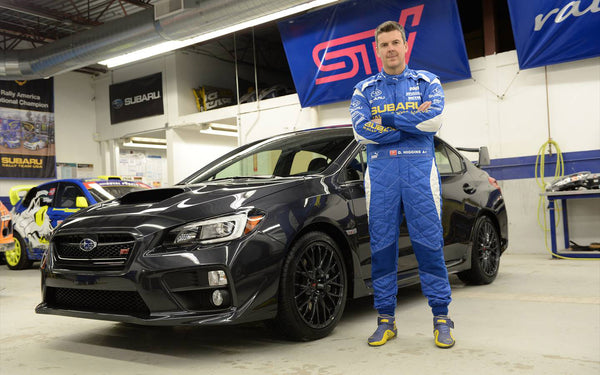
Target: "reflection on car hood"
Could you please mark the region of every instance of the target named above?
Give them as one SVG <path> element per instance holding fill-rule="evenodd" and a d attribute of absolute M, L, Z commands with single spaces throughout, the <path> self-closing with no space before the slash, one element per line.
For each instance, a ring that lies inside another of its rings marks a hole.
<path fill-rule="evenodd" d="M 72 216 L 64 222 L 61 228 L 109 227 L 128 228 L 146 226 L 151 222 L 156 222 L 157 229 L 215 216 L 232 213 L 245 208 L 251 208 L 251 202 L 267 196 L 293 187 L 303 183 L 303 178 L 257 180 L 256 179 L 224 180 L 194 185 L 184 185 L 161 189 L 155 189 L 132 192 L 118 199 L 98 204 Z"/>

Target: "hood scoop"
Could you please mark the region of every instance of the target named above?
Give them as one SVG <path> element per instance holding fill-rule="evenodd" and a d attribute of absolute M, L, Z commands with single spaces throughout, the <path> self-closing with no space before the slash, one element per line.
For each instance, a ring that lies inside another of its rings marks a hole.
<path fill-rule="evenodd" d="M 134 204 L 153 203 L 162 201 L 170 198 L 180 194 L 187 190 L 180 188 L 166 188 L 164 189 L 152 189 L 140 191 L 129 193 L 120 198 L 119 200 L 121 204 Z"/>

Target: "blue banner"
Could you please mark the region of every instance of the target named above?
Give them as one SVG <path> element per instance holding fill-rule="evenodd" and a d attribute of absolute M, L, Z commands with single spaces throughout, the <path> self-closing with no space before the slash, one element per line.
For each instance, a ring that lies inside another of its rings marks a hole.
<path fill-rule="evenodd" d="M 381 62 L 375 52 L 374 32 L 378 25 L 389 20 L 394 20 L 405 26 L 408 45 L 407 62 L 411 69 L 424 69 L 438 75 L 443 83 L 470 78 L 470 70 L 457 8 L 455 0 L 364 0 L 360 1 L 349 1 L 279 23 L 279 28 L 294 81 L 302 107 L 336 102 L 351 99 L 353 85 L 381 70 Z"/>
<path fill-rule="evenodd" d="M 509 9 L 520 69 L 525 69 L 593 57 L 600 55 L 600 0 L 556 0 L 552 1 L 544 0 L 508 0 Z"/>

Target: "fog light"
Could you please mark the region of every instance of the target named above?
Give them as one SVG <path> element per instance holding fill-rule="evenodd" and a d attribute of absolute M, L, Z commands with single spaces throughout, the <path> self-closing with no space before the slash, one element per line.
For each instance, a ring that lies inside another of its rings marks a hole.
<path fill-rule="evenodd" d="M 212 294 L 212 301 L 215 306 L 221 306 L 223 303 L 226 296 L 225 297 L 226 292 L 219 290 L 215 290 Z"/>
<path fill-rule="evenodd" d="M 228 284 L 227 278 L 225 272 L 221 270 L 217 270 L 219 271 L 209 271 L 208 274 L 208 281 L 210 286 L 223 286 Z"/>

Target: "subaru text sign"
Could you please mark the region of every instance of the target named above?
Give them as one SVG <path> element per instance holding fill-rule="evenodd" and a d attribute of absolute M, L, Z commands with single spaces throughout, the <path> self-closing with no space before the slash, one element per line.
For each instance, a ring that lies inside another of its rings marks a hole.
<path fill-rule="evenodd" d="M 411 69 L 425 69 L 439 76 L 443 83 L 471 77 L 457 6 L 454 0 L 371 0 L 367 1 L 349 1 L 279 23 L 280 32 L 296 88 L 303 107 L 336 102 L 350 99 L 354 84 L 381 70 L 381 60 L 376 56 L 374 35 L 376 26 L 386 21 L 394 20 L 405 26 L 408 45 L 407 61 Z"/>
<path fill-rule="evenodd" d="M 552 1 L 542 0 L 508 0 L 509 9 L 520 69 L 525 69 L 593 57 L 600 56 L 600 0 L 579 0 L 575 1 L 565 0 Z"/>
<path fill-rule="evenodd" d="M 110 85 L 109 91 L 110 103 L 110 112 L 111 124 L 114 124 L 135 119 L 164 114 L 162 88 L 162 72 L 128 81 L 116 84 Z"/>

